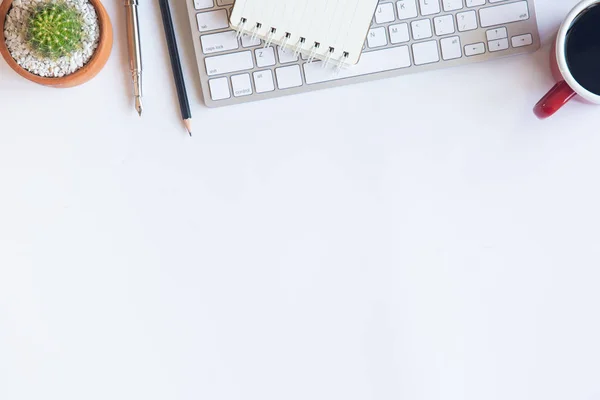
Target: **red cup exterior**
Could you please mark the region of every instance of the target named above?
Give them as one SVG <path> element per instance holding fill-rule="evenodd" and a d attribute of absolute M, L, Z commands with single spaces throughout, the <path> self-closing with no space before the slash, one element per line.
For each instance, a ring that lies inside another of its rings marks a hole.
<path fill-rule="evenodd" d="M 534 114 L 540 119 L 546 119 L 554 114 L 576 95 L 575 91 L 564 81 L 561 81 L 554 86 L 536 105 L 534 108 Z"/>
<path fill-rule="evenodd" d="M 557 41 L 555 40 L 550 53 L 550 65 L 553 77 L 559 82 L 534 106 L 533 113 L 540 119 L 545 119 L 553 115 L 576 95 L 576 93 L 567 83 L 563 78 L 559 68 L 556 56 L 556 49 Z"/>

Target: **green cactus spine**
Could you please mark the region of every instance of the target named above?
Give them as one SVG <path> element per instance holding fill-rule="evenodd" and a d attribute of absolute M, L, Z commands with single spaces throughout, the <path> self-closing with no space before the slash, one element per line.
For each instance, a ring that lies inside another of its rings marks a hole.
<path fill-rule="evenodd" d="M 27 36 L 28 42 L 34 52 L 45 58 L 55 59 L 72 54 L 76 50 L 81 48 L 83 39 L 83 21 L 81 16 L 77 10 L 73 7 L 63 3 L 47 3 L 37 6 L 31 13 L 28 21 L 27 30 Z"/>

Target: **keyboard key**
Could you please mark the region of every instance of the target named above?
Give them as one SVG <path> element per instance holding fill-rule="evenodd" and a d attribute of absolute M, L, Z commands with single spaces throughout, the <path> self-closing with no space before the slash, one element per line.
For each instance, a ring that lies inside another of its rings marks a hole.
<path fill-rule="evenodd" d="M 279 90 L 280 89 L 286 89 L 294 87 L 298 87 L 302 85 L 302 79 L 301 75 L 300 66 L 296 65 L 291 66 L 278 68 L 275 70 Z"/>
<path fill-rule="evenodd" d="M 474 7 L 478 6 L 483 5 L 485 4 L 485 0 L 466 0 L 466 6 L 469 7 Z"/>
<path fill-rule="evenodd" d="M 465 47 L 465 55 L 467 56 L 471 56 L 483 54 L 485 53 L 485 44 L 481 42 L 482 43 L 478 43 L 467 45 Z"/>
<path fill-rule="evenodd" d="M 240 75 L 235 75 L 231 77 L 231 81 L 234 97 L 238 97 L 250 95 L 253 93 L 251 82 L 249 74 L 244 74 Z"/>
<path fill-rule="evenodd" d="M 212 100 L 216 101 L 230 98 L 229 83 L 226 77 L 221 78 L 209 80 L 209 86 Z"/>
<path fill-rule="evenodd" d="M 425 16 L 439 13 L 440 11 L 440 7 L 439 0 L 419 0 L 420 5 L 421 15 Z"/>
<path fill-rule="evenodd" d="M 411 22 L 411 26 L 413 37 L 416 40 L 428 38 L 432 37 L 432 32 L 431 23 L 429 19 L 425 19 L 423 20 L 419 20 Z"/>
<path fill-rule="evenodd" d="M 261 44 L 261 40 L 258 38 L 251 39 L 253 38 L 249 35 L 244 34 L 243 36 L 242 34 L 242 47 L 244 47 L 244 48 L 257 46 Z"/>
<path fill-rule="evenodd" d="M 413 54 L 414 60 L 415 65 L 420 65 L 432 63 L 439 61 L 439 56 L 438 45 L 436 40 L 429 41 L 420 43 L 416 43 L 412 45 Z"/>
<path fill-rule="evenodd" d="M 202 47 L 204 54 L 208 54 L 225 51 L 231 50 L 239 48 L 239 44 L 236 35 L 235 31 L 227 31 L 225 32 L 205 35 L 201 37 L 201 41 Z"/>
<path fill-rule="evenodd" d="M 270 70 L 266 70 L 264 71 L 258 71 L 253 73 L 256 91 L 258 93 L 270 92 L 275 90 L 272 71 Z"/>
<path fill-rule="evenodd" d="M 442 55 L 443 60 L 450 60 L 460 58 L 462 57 L 462 48 L 460 39 L 457 35 L 453 37 L 445 38 L 440 40 L 440 44 Z"/>
<path fill-rule="evenodd" d="M 285 50 L 278 46 L 277 49 L 278 56 L 279 58 L 279 62 L 282 64 L 294 62 L 298 61 L 298 55 L 294 55 L 294 51 L 289 49 Z"/>
<path fill-rule="evenodd" d="M 214 5 L 213 0 L 194 0 L 194 8 L 197 10 L 212 8 Z"/>
<path fill-rule="evenodd" d="M 254 66 L 251 51 L 243 51 L 245 52 L 234 53 L 218 56 L 214 56 L 205 58 L 205 62 L 207 73 L 210 76 L 234 72 L 252 69 Z"/>
<path fill-rule="evenodd" d="M 486 36 L 488 41 L 500 39 L 509 37 L 508 36 L 507 29 L 504 27 L 500 27 L 502 28 L 498 28 L 491 30 L 486 31 Z"/>
<path fill-rule="evenodd" d="M 222 6 L 226 5 L 230 5 L 234 3 L 235 0 L 217 0 L 217 5 Z"/>
<path fill-rule="evenodd" d="M 367 43 L 369 48 L 373 48 L 385 46 L 387 43 L 386 31 L 384 27 L 375 28 L 370 30 L 367 36 Z"/>
<path fill-rule="evenodd" d="M 509 47 L 508 39 L 498 39 L 500 40 L 496 40 L 488 42 L 489 51 L 492 52 L 500 51 L 508 49 Z"/>
<path fill-rule="evenodd" d="M 264 67 L 275 65 L 276 62 L 273 47 L 268 47 L 266 48 L 256 49 L 255 52 L 257 64 L 257 67 L 261 68 Z"/>
<path fill-rule="evenodd" d="M 387 23 L 395 20 L 394 7 L 392 3 L 385 3 L 379 5 L 376 10 L 375 15 L 375 20 L 377 24 Z"/>
<path fill-rule="evenodd" d="M 389 27 L 390 41 L 394 44 L 407 42 L 410 40 L 408 27 L 408 23 L 402 23 L 400 24 L 392 25 Z"/>
<path fill-rule="evenodd" d="M 316 62 L 304 65 L 305 78 L 307 84 L 314 84 L 323 82 L 332 81 L 381 72 L 409 67 L 411 64 L 408 46 L 400 46 L 391 48 L 363 53 L 358 63 L 352 67 L 343 69 L 336 74 L 334 69 L 330 68 L 323 68 L 321 62 Z"/>
<path fill-rule="evenodd" d="M 437 36 L 442 36 L 447 34 L 451 34 L 455 32 L 454 19 L 452 15 L 447 15 L 443 16 L 434 18 L 434 22 L 435 32 Z"/>
<path fill-rule="evenodd" d="M 417 11 L 416 0 L 398 0 L 397 5 L 398 19 L 400 20 L 414 18 L 418 15 Z"/>
<path fill-rule="evenodd" d="M 199 32 L 206 32 L 214 30 L 228 28 L 229 26 L 226 10 L 219 10 L 215 11 L 207 12 L 197 14 L 196 17 L 198 25 Z"/>
<path fill-rule="evenodd" d="M 477 29 L 477 16 L 475 11 L 467 11 L 465 12 L 461 12 L 456 15 L 457 19 L 458 30 L 461 32 Z"/>
<path fill-rule="evenodd" d="M 523 34 L 525 35 L 521 35 L 512 37 L 511 42 L 512 42 L 512 46 L 516 48 L 531 45 L 533 42 L 533 36 L 530 34 Z"/>
<path fill-rule="evenodd" d="M 482 28 L 488 27 L 496 25 L 502 25 L 513 22 L 521 21 L 529 19 L 529 11 L 527 1 L 520 1 L 520 2 L 505 4 L 482 9 L 479 10 L 480 19 Z"/>
<path fill-rule="evenodd" d="M 461 9 L 463 8 L 463 0 L 442 0 L 443 6 L 444 11 L 449 12 Z"/>

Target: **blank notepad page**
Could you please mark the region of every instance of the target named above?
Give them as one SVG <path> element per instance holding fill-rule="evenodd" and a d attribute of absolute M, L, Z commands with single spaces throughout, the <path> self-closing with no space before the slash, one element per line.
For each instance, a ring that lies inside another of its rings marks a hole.
<path fill-rule="evenodd" d="M 334 64 L 345 65 L 356 64 L 359 60 L 363 45 L 379 0 L 237 0 L 232 11 L 230 23 L 233 28 L 242 33 L 264 40 L 267 45 L 273 43 L 295 52 L 301 53 L 310 58 L 317 58 Z"/>

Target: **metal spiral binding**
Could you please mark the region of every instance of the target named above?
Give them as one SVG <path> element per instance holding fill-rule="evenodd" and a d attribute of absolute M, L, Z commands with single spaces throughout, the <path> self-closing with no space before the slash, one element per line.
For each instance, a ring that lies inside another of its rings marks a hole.
<path fill-rule="evenodd" d="M 252 31 L 251 38 L 251 42 L 252 42 L 256 39 L 258 32 L 258 31 L 262 26 L 262 24 L 260 23 L 256 23 Z"/>
<path fill-rule="evenodd" d="M 298 41 L 295 45 L 294 50 L 294 58 L 297 58 L 300 54 L 302 51 L 303 46 L 306 41 L 307 40 L 303 37 L 300 37 Z"/>
<path fill-rule="evenodd" d="M 306 37 L 300 37 L 295 44 L 289 44 L 292 37 L 291 32 L 286 32 L 281 43 L 278 44 L 284 53 L 289 47 L 294 50 L 293 55 L 296 59 L 300 54 L 307 54 L 308 58 L 307 63 L 311 63 L 315 61 L 318 52 L 321 47 L 321 43 L 316 40 L 308 53 L 304 48 L 306 41 Z M 339 73 L 344 66 L 346 61 L 349 57 L 349 53 L 345 50 L 339 59 L 335 60 L 332 58 L 336 48 L 330 46 L 323 60 L 322 68 L 326 68 L 332 63 L 336 65 L 335 74 Z M 250 31 L 247 28 L 248 21 L 246 17 L 242 17 L 238 26 L 236 37 L 239 38 L 245 34 L 250 34 L 250 40 L 253 41 L 258 37 L 259 31 L 262 27 L 262 23 L 256 22 Z M 277 32 L 277 28 L 271 27 L 264 41 L 264 48 L 271 46 L 275 38 Z"/>
<path fill-rule="evenodd" d="M 322 68 L 326 68 L 329 64 L 330 63 L 332 54 L 335 52 L 335 48 L 331 47 L 329 47 L 327 54 L 322 64 Z"/>
<path fill-rule="evenodd" d="M 311 49 L 307 63 L 311 63 L 313 62 L 320 47 L 320 43 L 318 42 L 314 42 L 313 46 Z"/>
<path fill-rule="evenodd" d="M 284 52 L 288 46 L 289 39 L 291 38 L 291 34 L 288 32 L 286 32 L 284 38 L 283 42 L 280 45 L 280 46 Z"/>
<path fill-rule="evenodd" d="M 265 41 L 264 48 L 266 48 L 270 46 L 272 44 L 274 36 L 276 32 L 276 28 L 272 27 L 271 28 L 267 37 Z"/>
<path fill-rule="evenodd" d="M 238 39 L 244 34 L 247 21 L 247 19 L 245 18 L 241 18 L 240 23 L 240 25 L 236 35 L 237 40 Z"/>

